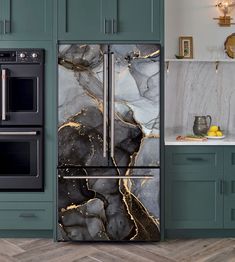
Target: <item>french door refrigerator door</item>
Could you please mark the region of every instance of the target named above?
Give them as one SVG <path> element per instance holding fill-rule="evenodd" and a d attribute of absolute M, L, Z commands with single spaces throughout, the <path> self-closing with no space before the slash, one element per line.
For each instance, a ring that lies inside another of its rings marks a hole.
<path fill-rule="evenodd" d="M 61 45 L 59 51 L 59 166 L 71 167 L 76 166 L 87 166 L 152 167 L 159 167 L 159 152 L 160 148 L 159 137 L 160 105 L 160 45 L 83 45 Z"/>
<path fill-rule="evenodd" d="M 151 168 L 160 166 L 159 156 L 160 146 L 160 130 L 159 126 L 160 122 L 160 45 L 132 45 L 110 45 L 110 68 L 109 99 L 110 112 L 109 116 L 110 130 L 110 152 L 113 164 L 122 167 L 128 166 L 131 167 L 149 167 Z"/>
<path fill-rule="evenodd" d="M 159 169 L 148 169 L 129 170 L 129 176 L 120 176 L 120 170 L 116 168 L 93 168 L 79 169 L 76 168 L 72 169 L 58 169 L 58 229 L 57 240 L 62 241 L 156 241 L 160 240 L 159 219 Z"/>
<path fill-rule="evenodd" d="M 58 74 L 59 80 L 59 129 L 58 133 L 59 151 L 59 166 L 108 166 L 108 132 L 108 61 L 107 46 L 103 45 L 86 45 L 61 45 L 59 48 L 59 57 L 58 64 L 59 70 Z"/>

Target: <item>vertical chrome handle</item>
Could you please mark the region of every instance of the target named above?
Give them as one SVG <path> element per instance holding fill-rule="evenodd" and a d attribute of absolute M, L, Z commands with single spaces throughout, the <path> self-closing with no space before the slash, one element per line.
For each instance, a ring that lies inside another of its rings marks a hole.
<path fill-rule="evenodd" d="M 112 34 L 118 33 L 117 32 L 117 24 L 115 20 L 116 19 L 112 19 Z"/>
<path fill-rule="evenodd" d="M 223 180 L 220 180 L 220 194 L 224 194 L 224 184 Z"/>
<path fill-rule="evenodd" d="M 6 20 L 4 18 L 3 25 L 3 34 L 6 34 Z"/>
<path fill-rule="evenodd" d="M 106 153 L 107 147 L 106 149 L 107 139 L 107 98 L 108 80 L 108 54 L 104 54 L 104 59 L 103 76 L 103 89 L 104 87 L 103 94 L 103 157 L 106 157 Z"/>
<path fill-rule="evenodd" d="M 107 34 L 106 27 L 106 23 L 107 21 L 105 17 L 104 22 L 104 34 Z"/>
<path fill-rule="evenodd" d="M 115 57 L 113 52 L 111 55 L 111 63 L 112 73 L 111 78 L 112 76 L 111 94 L 111 156 L 113 159 L 114 155 L 114 130 L 115 112 L 115 107 L 114 103 L 115 95 Z"/>
<path fill-rule="evenodd" d="M 6 69 L 2 69 L 2 121 L 5 121 L 6 119 L 6 74 L 7 76 L 6 72 Z"/>
<path fill-rule="evenodd" d="M 9 21 L 5 19 L 3 21 L 3 34 L 7 34 L 10 33 L 11 29 L 10 28 L 10 21 Z"/>
<path fill-rule="evenodd" d="M 4 33 L 3 32 L 3 21 L 0 21 L 0 34 Z"/>

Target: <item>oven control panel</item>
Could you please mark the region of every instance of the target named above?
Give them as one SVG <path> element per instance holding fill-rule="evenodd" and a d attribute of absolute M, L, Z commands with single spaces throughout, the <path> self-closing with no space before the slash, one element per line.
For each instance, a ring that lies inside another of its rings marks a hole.
<path fill-rule="evenodd" d="M 44 50 L 42 49 L 7 49 L 0 49 L 0 64 L 10 63 L 19 64 L 23 63 L 38 64 L 44 63 Z"/>

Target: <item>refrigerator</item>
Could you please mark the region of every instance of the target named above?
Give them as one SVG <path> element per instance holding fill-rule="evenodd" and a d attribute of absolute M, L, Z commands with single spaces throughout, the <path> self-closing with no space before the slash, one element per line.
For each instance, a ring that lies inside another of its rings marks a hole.
<path fill-rule="evenodd" d="M 58 221 L 57 241 L 160 241 L 160 54 L 160 46 L 155 44 L 116 44 L 112 45 L 98 44 L 68 44 L 59 46 L 58 61 L 58 155 L 57 217 Z"/>

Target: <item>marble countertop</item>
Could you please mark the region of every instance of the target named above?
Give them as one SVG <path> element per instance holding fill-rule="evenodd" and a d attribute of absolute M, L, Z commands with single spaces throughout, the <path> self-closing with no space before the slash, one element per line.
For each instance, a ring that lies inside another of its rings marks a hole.
<path fill-rule="evenodd" d="M 206 141 L 176 141 L 176 139 L 177 135 L 173 135 L 169 136 L 166 136 L 165 139 L 165 145 L 191 145 L 189 146 L 195 145 L 193 146 L 202 145 L 231 145 L 231 146 L 235 145 L 235 135 L 229 135 L 224 138 L 225 139 L 217 140 L 209 139 Z"/>

